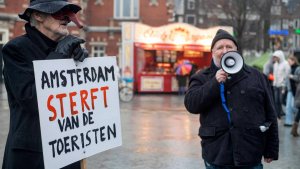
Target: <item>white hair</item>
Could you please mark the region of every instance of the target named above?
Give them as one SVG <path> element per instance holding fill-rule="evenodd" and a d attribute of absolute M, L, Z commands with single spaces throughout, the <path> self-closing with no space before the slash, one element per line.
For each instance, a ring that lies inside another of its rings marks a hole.
<path fill-rule="evenodd" d="M 42 17 L 46 17 L 47 14 L 37 11 L 32 11 L 30 15 L 30 19 L 29 22 L 32 27 L 37 27 L 39 23 L 36 19 L 33 14 L 36 13 L 40 15 Z"/>
<path fill-rule="evenodd" d="M 32 27 L 36 27 L 38 23 L 37 22 L 37 21 L 33 15 L 30 15 L 30 19 L 29 22 Z"/>

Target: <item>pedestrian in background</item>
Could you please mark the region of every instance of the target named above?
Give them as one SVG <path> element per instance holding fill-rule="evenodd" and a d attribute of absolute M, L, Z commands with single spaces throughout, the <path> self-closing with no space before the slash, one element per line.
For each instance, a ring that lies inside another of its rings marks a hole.
<path fill-rule="evenodd" d="M 186 63 L 188 62 L 184 60 L 178 60 L 176 64 L 174 65 L 175 69 L 176 78 L 178 86 L 178 95 L 184 95 L 186 91 L 188 77 L 189 77 L 190 72 L 192 68 L 192 64 L 191 66 L 190 63 Z M 189 66 L 191 69 L 187 70 L 184 70 L 187 68 L 184 66 Z"/>
<path fill-rule="evenodd" d="M 190 63 L 192 66 L 191 70 L 189 74 L 189 79 L 190 79 L 192 75 L 196 73 L 198 70 L 198 66 L 193 62 Z"/>
<path fill-rule="evenodd" d="M 294 74 L 289 75 L 289 78 L 294 81 L 295 81 L 296 88 L 294 100 L 294 105 L 297 109 L 293 124 L 292 126 L 291 133 L 294 137 L 298 137 L 299 136 L 298 129 L 300 118 L 300 67 L 298 66 L 295 71 Z"/>
<path fill-rule="evenodd" d="M 269 59 L 263 66 L 263 73 L 267 76 L 269 76 L 271 73 L 273 76 L 273 71 L 274 57 L 273 59 L 272 54 L 269 58 Z"/>
<path fill-rule="evenodd" d="M 200 121 L 199 136 L 201 137 L 202 153 L 206 169 L 262 169 L 262 157 L 264 157 L 264 161 L 268 163 L 278 159 L 279 144 L 277 120 L 271 88 L 266 76 L 254 68 L 244 65 L 241 71 L 233 75 L 229 75 L 221 69 L 220 61 L 222 56 L 229 51 L 238 51 L 238 44 L 234 37 L 227 32 L 220 29 L 217 32 L 211 44 L 212 60 L 210 67 L 192 76 L 185 98 L 184 103 L 187 110 L 191 113 L 196 114 L 200 114 Z M 230 112 L 230 121 L 227 113 L 222 106 L 220 92 L 220 83 L 224 83 L 227 102 Z"/>
<path fill-rule="evenodd" d="M 285 93 L 287 90 L 286 82 L 288 78 L 288 76 L 290 72 L 290 67 L 288 63 L 285 58 L 283 51 L 279 50 L 276 50 L 272 55 L 274 59 L 275 63 L 274 64 L 274 68 L 273 72 L 274 76 L 273 86 L 274 96 L 275 106 L 277 113 L 277 118 L 280 119 L 284 114 L 282 107 L 282 106 L 286 100 L 286 96 Z"/>
<path fill-rule="evenodd" d="M 300 110 L 299 112 L 300 108 L 300 84 L 298 84 L 297 87 L 297 91 L 295 97 L 295 104 L 298 109 L 298 110 L 296 114 L 292 128 L 291 133 L 294 137 L 298 137 L 299 136 L 298 129 L 300 118 Z M 299 75 L 297 76 L 300 76 L 300 72 Z"/>
<path fill-rule="evenodd" d="M 290 66 L 290 73 L 288 77 L 286 82 L 287 84 L 287 88 L 286 107 L 286 113 L 284 126 L 290 127 L 293 124 L 294 114 L 297 110 L 294 105 L 294 99 L 296 91 L 296 81 L 293 79 L 292 78 L 295 74 L 296 71 L 300 71 L 300 68 L 298 62 L 297 58 L 293 56 L 289 56 L 287 60 Z M 298 68 L 299 70 L 297 70 Z"/>
<path fill-rule="evenodd" d="M 4 70 L 3 70 L 5 85 L 7 92 L 10 111 L 10 123 L 8 136 L 5 149 L 2 169 L 43 169 L 44 167 L 39 116 L 35 83 L 33 64 L 34 60 L 58 59 L 71 58 L 75 60 L 83 61 L 88 55 L 87 51 L 79 45 L 85 42 L 83 39 L 70 35 L 66 25 L 71 21 L 75 22 L 80 28 L 81 26 L 75 15 L 81 8 L 64 0 L 31 0 L 28 8 L 18 16 L 28 22 L 25 25 L 26 34 L 18 37 L 8 42 L 2 49 L 4 64 Z M 80 162 L 76 162 L 63 168 L 66 169 L 80 169 Z"/>
<path fill-rule="evenodd" d="M 274 77 L 273 72 L 273 66 L 275 62 L 275 60 L 272 55 L 271 55 L 268 61 L 264 64 L 263 69 L 263 73 L 267 76 L 270 83 L 273 84 Z M 273 89 L 272 90 L 273 92 Z"/>

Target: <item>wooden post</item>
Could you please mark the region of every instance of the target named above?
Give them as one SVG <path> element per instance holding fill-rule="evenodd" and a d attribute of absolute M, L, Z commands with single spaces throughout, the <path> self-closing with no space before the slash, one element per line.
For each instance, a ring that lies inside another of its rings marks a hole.
<path fill-rule="evenodd" d="M 87 169 L 86 159 L 83 159 L 80 161 L 81 165 L 81 169 Z"/>

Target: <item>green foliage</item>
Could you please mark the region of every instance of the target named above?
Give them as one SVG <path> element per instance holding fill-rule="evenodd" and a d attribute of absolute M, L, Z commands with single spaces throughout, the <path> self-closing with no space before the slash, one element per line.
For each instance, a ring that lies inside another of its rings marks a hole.
<path fill-rule="evenodd" d="M 270 57 L 270 53 L 269 52 L 265 52 L 267 53 L 263 53 L 261 56 L 257 57 L 252 58 L 254 59 L 250 59 L 244 62 L 248 63 L 247 64 L 256 68 L 261 71 L 263 70 L 263 66 L 267 61 L 268 63 L 268 61 Z"/>

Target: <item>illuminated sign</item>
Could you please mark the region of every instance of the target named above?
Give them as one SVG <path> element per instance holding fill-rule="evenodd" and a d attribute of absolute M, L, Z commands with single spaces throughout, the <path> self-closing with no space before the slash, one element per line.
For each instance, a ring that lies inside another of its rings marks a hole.
<path fill-rule="evenodd" d="M 206 29 L 200 29 L 191 25 L 186 24 L 182 23 L 175 23 L 158 27 L 153 27 L 146 25 L 138 23 L 134 23 L 135 27 L 134 26 L 135 32 L 135 37 L 134 41 L 138 43 L 157 44 L 163 44 L 184 45 L 191 44 L 195 45 L 210 46 L 213 39 L 219 28 L 223 29 L 232 34 L 233 32 L 233 27 L 223 26 L 214 27 Z"/>
<path fill-rule="evenodd" d="M 295 34 L 300 34 L 300 29 L 295 29 Z"/>
<path fill-rule="evenodd" d="M 268 33 L 270 35 L 288 35 L 289 33 L 289 31 L 287 30 L 269 30 Z"/>

